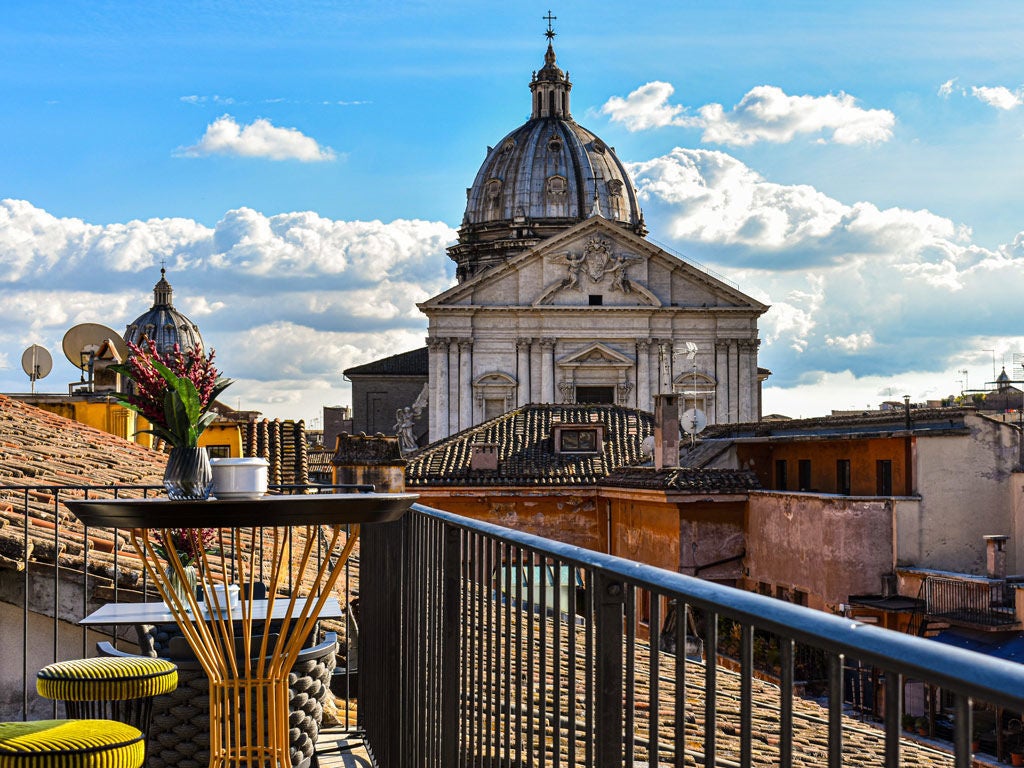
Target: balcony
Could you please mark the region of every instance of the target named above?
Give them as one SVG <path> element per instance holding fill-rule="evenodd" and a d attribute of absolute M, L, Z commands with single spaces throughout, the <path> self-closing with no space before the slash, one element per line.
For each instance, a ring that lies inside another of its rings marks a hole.
<path fill-rule="evenodd" d="M 360 601 L 358 715 L 324 738 L 323 768 L 345 764 L 330 743 L 358 738 L 377 765 L 387 768 L 470 766 L 595 766 L 602 768 L 665 765 L 970 766 L 974 708 L 980 702 L 1018 718 L 1024 707 L 1024 666 L 985 656 L 435 510 L 418 505 L 398 523 L 364 526 L 357 563 L 346 586 Z M 75 625 L 96 603 L 147 593 L 146 584 L 133 582 L 130 555 L 117 531 L 84 531 L 60 504 L 68 496 L 150 493 L 151 488 L 49 487 L 0 488 L 0 505 L 6 505 L 0 578 L 6 628 L 3 702 L 6 720 L 52 715 L 52 704 L 34 699 L 35 669 L 49 661 L 94 654 L 95 635 Z M 901 731 L 907 681 L 936 692 L 926 704 L 928 722 L 952 723 L 950 743 Z M 879 721 L 852 717 L 848 699 L 868 667 Z M 804 658 L 816 657 L 825 673 L 813 700 L 796 695 Z M 685 658 L 668 652 L 667 648 L 703 648 Z M 676 616 L 667 638 L 662 631 L 670 605 Z M 95 539 L 93 545 L 75 551 L 74 544 Z"/>
<path fill-rule="evenodd" d="M 977 629 L 1019 629 L 1021 624 L 1016 613 L 1015 602 L 1017 587 L 1005 580 L 957 574 L 934 575 L 930 574 L 925 577 L 923 585 L 927 617 L 931 620 Z"/>

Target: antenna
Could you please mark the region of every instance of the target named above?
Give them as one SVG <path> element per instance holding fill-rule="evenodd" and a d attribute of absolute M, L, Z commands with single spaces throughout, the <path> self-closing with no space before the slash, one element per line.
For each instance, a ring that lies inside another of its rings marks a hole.
<path fill-rule="evenodd" d="M 697 407 L 697 378 L 696 357 L 699 347 L 694 342 L 685 341 L 686 352 L 674 352 L 672 357 L 679 357 L 685 355 L 692 365 L 693 389 L 692 393 L 694 406 L 684 411 L 680 418 L 680 425 L 685 433 L 690 434 L 690 444 L 692 449 L 695 442 L 695 436 L 707 426 L 707 415 Z"/>
<path fill-rule="evenodd" d="M 105 326 L 94 323 L 83 323 L 73 327 L 66 332 L 62 342 L 62 349 L 67 359 L 82 372 L 79 384 L 85 384 L 84 391 L 89 392 L 97 391 L 97 382 L 101 390 L 117 390 L 117 377 L 110 374 L 97 378 L 96 374 L 102 374 L 110 364 L 123 362 L 129 355 L 129 350 L 123 338 L 115 331 Z M 70 383 L 69 392 L 75 385 Z"/>
<path fill-rule="evenodd" d="M 52 357 L 48 350 L 42 346 L 33 344 L 25 350 L 22 356 L 22 367 L 25 373 L 29 376 L 31 384 L 31 393 L 35 395 L 35 381 L 46 377 L 52 371 Z"/>

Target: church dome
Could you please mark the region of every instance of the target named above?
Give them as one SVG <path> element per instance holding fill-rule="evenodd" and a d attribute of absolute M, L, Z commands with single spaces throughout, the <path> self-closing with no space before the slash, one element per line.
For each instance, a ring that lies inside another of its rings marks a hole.
<path fill-rule="evenodd" d="M 569 97 L 572 85 L 567 74 L 558 67 L 551 40 L 555 33 L 549 29 L 545 65 L 531 78 L 532 118 L 491 147 L 467 194 L 467 205 L 457 244 L 448 249 L 449 255 L 458 265 L 457 276 L 460 282 L 478 272 L 526 250 L 549 237 L 596 214 L 644 236 L 647 232 L 632 180 L 612 148 L 571 118 Z"/>
<path fill-rule="evenodd" d="M 165 276 L 165 269 L 161 267 L 161 277 L 154 287 L 154 303 L 150 310 L 140 316 L 128 325 L 124 336 L 125 340 L 140 346 L 145 338 L 153 340 L 161 354 L 168 354 L 177 343 L 182 351 L 194 349 L 197 344 L 203 350 L 203 341 L 198 326 L 183 314 L 175 309 L 172 302 L 173 289 Z"/>

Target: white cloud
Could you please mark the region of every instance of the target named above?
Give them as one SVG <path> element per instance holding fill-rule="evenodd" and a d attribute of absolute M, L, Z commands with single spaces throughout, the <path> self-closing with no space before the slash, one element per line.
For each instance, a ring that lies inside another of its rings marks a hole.
<path fill-rule="evenodd" d="M 852 378 L 866 381 L 911 371 L 942 378 L 943 395 L 955 391 L 952 373 L 979 349 L 1014 351 L 1008 338 L 1018 332 L 1019 296 L 1024 294 L 1024 232 L 1008 245 L 989 250 L 972 242 L 970 230 L 927 210 L 883 209 L 865 201 L 846 205 L 809 186 L 774 184 L 726 153 L 677 148 L 667 155 L 630 166 L 650 223 L 657 221 L 679 250 L 726 273 L 740 288 L 773 306 L 760 322 L 763 343 L 759 363 L 775 371 L 769 385 L 779 391 L 802 383 L 804 376 L 849 371 Z M 766 405 L 766 412 L 782 408 Z"/>
<path fill-rule="evenodd" d="M 244 126 L 238 124 L 231 115 L 223 115 L 208 126 L 205 133 L 197 143 L 177 151 L 180 156 L 197 157 L 219 154 L 246 157 L 260 157 L 275 160 L 298 160 L 304 162 L 322 162 L 337 160 L 337 153 L 329 147 L 321 147 L 316 140 L 301 133 L 298 129 L 277 127 L 267 119 L 259 118 Z"/>
<path fill-rule="evenodd" d="M 845 336 L 826 336 L 825 339 L 827 345 L 838 349 L 845 352 L 857 352 L 871 346 L 875 342 L 870 332 L 865 332 L 861 333 L 856 333 Z"/>
<path fill-rule="evenodd" d="M 979 100 L 988 105 L 1004 111 L 1012 110 L 1024 104 L 1024 87 L 1013 90 L 1003 86 L 972 86 L 971 94 Z"/>
<path fill-rule="evenodd" d="M 940 97 L 947 98 L 953 93 L 958 78 L 952 78 L 939 86 L 937 93 Z"/>
<path fill-rule="evenodd" d="M 695 115 L 688 114 L 684 107 L 667 103 L 675 88 L 669 83 L 654 81 L 641 86 L 626 97 L 612 97 L 601 107 L 601 112 L 633 131 L 670 126 L 695 127 L 703 130 L 702 142 L 739 146 L 749 145 L 762 141 L 777 143 L 789 142 L 800 136 L 817 136 L 819 141 L 850 145 L 888 141 L 892 136 L 896 117 L 889 110 L 860 108 L 854 97 L 842 92 L 823 96 L 788 95 L 779 87 L 764 85 L 751 89 L 732 110 L 727 112 L 721 104 L 713 103 L 700 107 Z"/>
<path fill-rule="evenodd" d="M 454 267 L 444 252 L 457 233 L 443 223 L 423 221 L 335 221 L 310 212 L 296 212 L 267 217 L 251 209 L 229 210 L 212 229 L 187 219 L 158 219 L 101 225 L 55 216 L 25 201 L 0 200 L 0 357 L 15 361 L 28 344 L 41 343 L 53 353 L 56 368 L 42 390 L 61 391 L 80 376 L 61 355 L 61 339 L 68 328 L 80 322 L 97 322 L 119 331 L 150 307 L 161 261 L 165 261 L 176 307 L 198 323 L 209 346 L 215 347 L 224 373 L 239 380 L 227 398 L 276 418 L 313 417 L 320 405 L 350 401 L 342 369 L 424 345 L 427 324 L 415 304 L 451 286 Z M 0 391 L 20 391 L 25 388 L 17 366 L 0 374 Z"/>

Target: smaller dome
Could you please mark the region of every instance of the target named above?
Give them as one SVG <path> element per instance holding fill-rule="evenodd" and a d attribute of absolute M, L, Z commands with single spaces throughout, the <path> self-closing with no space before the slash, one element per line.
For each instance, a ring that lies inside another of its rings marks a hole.
<path fill-rule="evenodd" d="M 165 275 L 165 269 L 161 267 L 161 277 L 154 287 L 154 302 L 150 310 L 141 315 L 128 325 L 124 337 L 126 341 L 140 346 L 146 338 L 155 342 L 159 353 L 166 354 L 172 352 L 176 343 L 182 351 L 192 350 L 198 345 L 201 351 L 205 351 L 202 337 L 196 324 L 174 308 L 172 301 L 173 290 Z"/>

